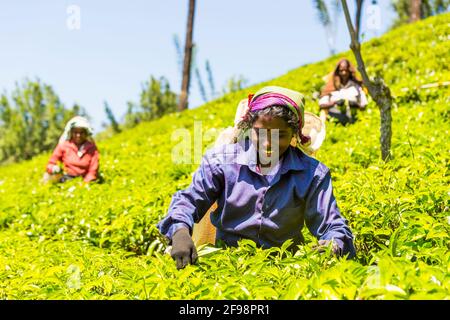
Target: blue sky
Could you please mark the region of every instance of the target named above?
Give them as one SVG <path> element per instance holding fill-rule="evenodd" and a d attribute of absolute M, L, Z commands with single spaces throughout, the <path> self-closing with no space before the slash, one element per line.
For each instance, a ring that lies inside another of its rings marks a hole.
<path fill-rule="evenodd" d="M 165 76 L 169 81 L 173 90 L 179 93 L 181 78 L 173 38 L 176 34 L 184 43 L 188 4 L 188 0 L 119 0 L 115 1 L 97 0 L 34 0 L 1 1 L 0 8 L 0 37 L 2 45 L 0 52 L 0 89 L 10 95 L 16 81 L 22 81 L 26 76 L 32 79 L 39 77 L 43 82 L 52 85 L 64 104 L 70 106 L 76 102 L 85 108 L 92 119 L 97 133 L 106 119 L 102 102 L 107 101 L 118 119 L 124 115 L 127 101 L 139 101 L 140 85 L 152 75 L 156 77 Z M 310 0 L 226 0 L 197 0 L 194 28 L 194 41 L 197 46 L 196 60 L 206 85 L 205 60 L 210 61 L 217 91 L 221 89 L 230 77 L 241 75 L 248 80 L 248 85 L 274 78 L 302 65 L 324 59 L 329 55 L 324 29 L 318 21 L 316 13 Z M 371 28 L 366 19 L 369 14 L 368 7 L 372 1 L 366 0 L 365 13 L 361 27 L 366 39 L 383 34 L 388 28 L 394 17 L 389 0 L 378 0 L 381 12 L 379 28 Z M 338 52 L 348 50 L 349 39 L 344 19 L 342 14 L 336 26 L 337 34 L 336 48 Z M 202 104 L 196 80 L 191 79 L 190 109 Z M 67 10 L 72 4 L 80 9 L 79 29 L 69 29 L 68 24 L 75 15 Z"/>

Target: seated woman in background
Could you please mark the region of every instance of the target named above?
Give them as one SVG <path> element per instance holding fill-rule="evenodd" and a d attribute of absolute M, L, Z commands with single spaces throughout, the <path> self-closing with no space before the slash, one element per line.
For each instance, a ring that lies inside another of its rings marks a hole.
<path fill-rule="evenodd" d="M 98 175 L 99 161 L 99 153 L 95 144 L 92 138 L 92 128 L 89 122 L 86 118 L 80 116 L 76 116 L 69 121 L 66 125 L 65 130 L 47 165 L 44 177 L 44 181 L 53 181 L 64 182 L 80 176 L 87 183 L 97 179 Z M 58 164 L 59 160 L 63 165 L 63 172 Z"/>
<path fill-rule="evenodd" d="M 364 110 L 367 104 L 367 99 L 362 87 L 362 81 L 356 77 L 356 70 L 347 59 L 341 59 L 338 63 L 335 69 L 328 77 L 327 82 L 322 90 L 319 101 L 320 111 L 320 117 L 324 123 L 327 118 L 327 114 L 336 119 L 343 125 L 356 122 L 357 110 Z"/>

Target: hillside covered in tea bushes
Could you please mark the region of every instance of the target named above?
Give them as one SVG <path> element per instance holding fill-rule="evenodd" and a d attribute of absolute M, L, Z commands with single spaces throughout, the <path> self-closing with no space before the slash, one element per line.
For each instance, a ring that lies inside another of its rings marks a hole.
<path fill-rule="evenodd" d="M 40 182 L 49 153 L 22 163 L 0 167 L 0 299 L 450 299 L 450 185 L 449 172 L 450 90 L 448 86 L 418 89 L 423 84 L 450 81 L 450 13 L 402 27 L 363 45 L 363 55 L 370 75 L 381 74 L 391 89 L 396 101 L 393 114 L 392 160 L 386 164 L 380 159 L 378 110 L 372 101 L 355 125 L 344 127 L 331 123 L 327 125 L 327 137 L 316 157 L 330 168 L 338 204 L 355 235 L 357 258 L 348 262 L 311 249 L 316 242 L 304 228 L 307 243 L 294 254 L 281 248 L 260 250 L 250 241 L 242 241 L 239 247 L 226 249 L 200 248 L 200 264 L 178 271 L 154 225 L 166 214 L 173 193 L 188 186 L 197 164 L 173 164 L 171 151 L 180 142 L 171 138 L 175 130 L 183 128 L 193 131 L 201 123 L 203 131 L 216 132 L 232 124 L 237 103 L 248 94 L 268 84 L 288 87 L 304 93 L 307 98 L 307 111 L 318 112 L 318 106 L 312 95 L 323 85 L 323 76 L 330 72 L 341 57 L 353 58 L 351 52 L 345 52 L 321 62 L 303 66 L 280 77 L 236 93 L 229 94 L 198 108 L 152 121 L 98 142 L 101 153 L 101 171 L 105 182 L 84 186 L 77 180 L 57 185 L 44 185 Z M 204 147 L 212 142 L 204 137 Z"/>

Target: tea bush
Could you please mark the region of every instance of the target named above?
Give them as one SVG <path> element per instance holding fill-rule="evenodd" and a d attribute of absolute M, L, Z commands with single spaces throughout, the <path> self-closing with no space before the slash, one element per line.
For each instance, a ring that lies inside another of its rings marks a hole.
<path fill-rule="evenodd" d="M 449 80 L 450 14 L 443 14 L 395 30 L 362 46 L 369 74 L 381 73 L 397 99 L 392 111 L 393 121 L 392 160 L 386 164 L 380 159 L 379 140 L 379 112 L 372 101 L 357 123 L 348 127 L 328 123 L 327 137 L 317 157 L 330 168 L 338 205 L 353 230 L 358 254 L 354 261 L 343 260 L 311 250 L 315 240 L 303 229 L 307 242 L 294 254 L 280 247 L 262 251 L 249 241 L 242 241 L 237 248 L 200 248 L 200 264 L 178 271 L 165 249 L 165 243 L 154 225 L 166 214 L 173 193 L 188 186 L 197 164 L 173 164 L 171 151 L 178 142 L 171 139 L 174 130 L 184 128 L 193 133 L 196 121 L 201 121 L 202 128 L 219 130 L 231 124 L 238 101 L 266 84 L 285 86 L 303 92 L 307 98 L 307 110 L 317 113 L 317 104 L 312 95 L 322 84 L 322 77 L 331 71 L 340 57 L 353 57 L 348 51 L 318 63 L 303 66 L 268 82 L 226 95 L 199 108 L 166 116 L 98 142 L 101 153 L 101 172 L 105 183 L 84 186 L 77 180 L 57 185 L 44 185 L 40 182 L 49 154 L 22 163 L 0 167 L 0 299 L 450 299 L 449 143 L 449 88 L 444 86 L 418 90 L 419 85 Z M 203 140 L 203 147 L 212 141 Z"/>

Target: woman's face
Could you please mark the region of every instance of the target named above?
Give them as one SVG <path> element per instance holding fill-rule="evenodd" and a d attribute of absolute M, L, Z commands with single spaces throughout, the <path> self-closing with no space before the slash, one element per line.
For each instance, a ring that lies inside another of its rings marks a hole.
<path fill-rule="evenodd" d="M 349 66 L 346 61 L 344 61 L 340 63 L 338 69 L 338 73 L 343 83 L 346 83 L 348 80 L 350 76 Z"/>
<path fill-rule="evenodd" d="M 87 133 L 86 129 L 82 128 L 73 128 L 72 131 L 72 140 L 75 144 L 79 146 L 86 142 L 87 138 Z"/>
<path fill-rule="evenodd" d="M 293 136 L 293 130 L 284 119 L 278 117 L 274 117 L 266 115 L 260 115 L 254 123 L 252 129 L 252 141 L 258 151 L 259 156 L 262 156 L 266 161 L 259 162 L 263 164 L 268 164 L 272 163 L 267 159 L 270 159 L 277 154 L 280 158 L 288 148 Z"/>

